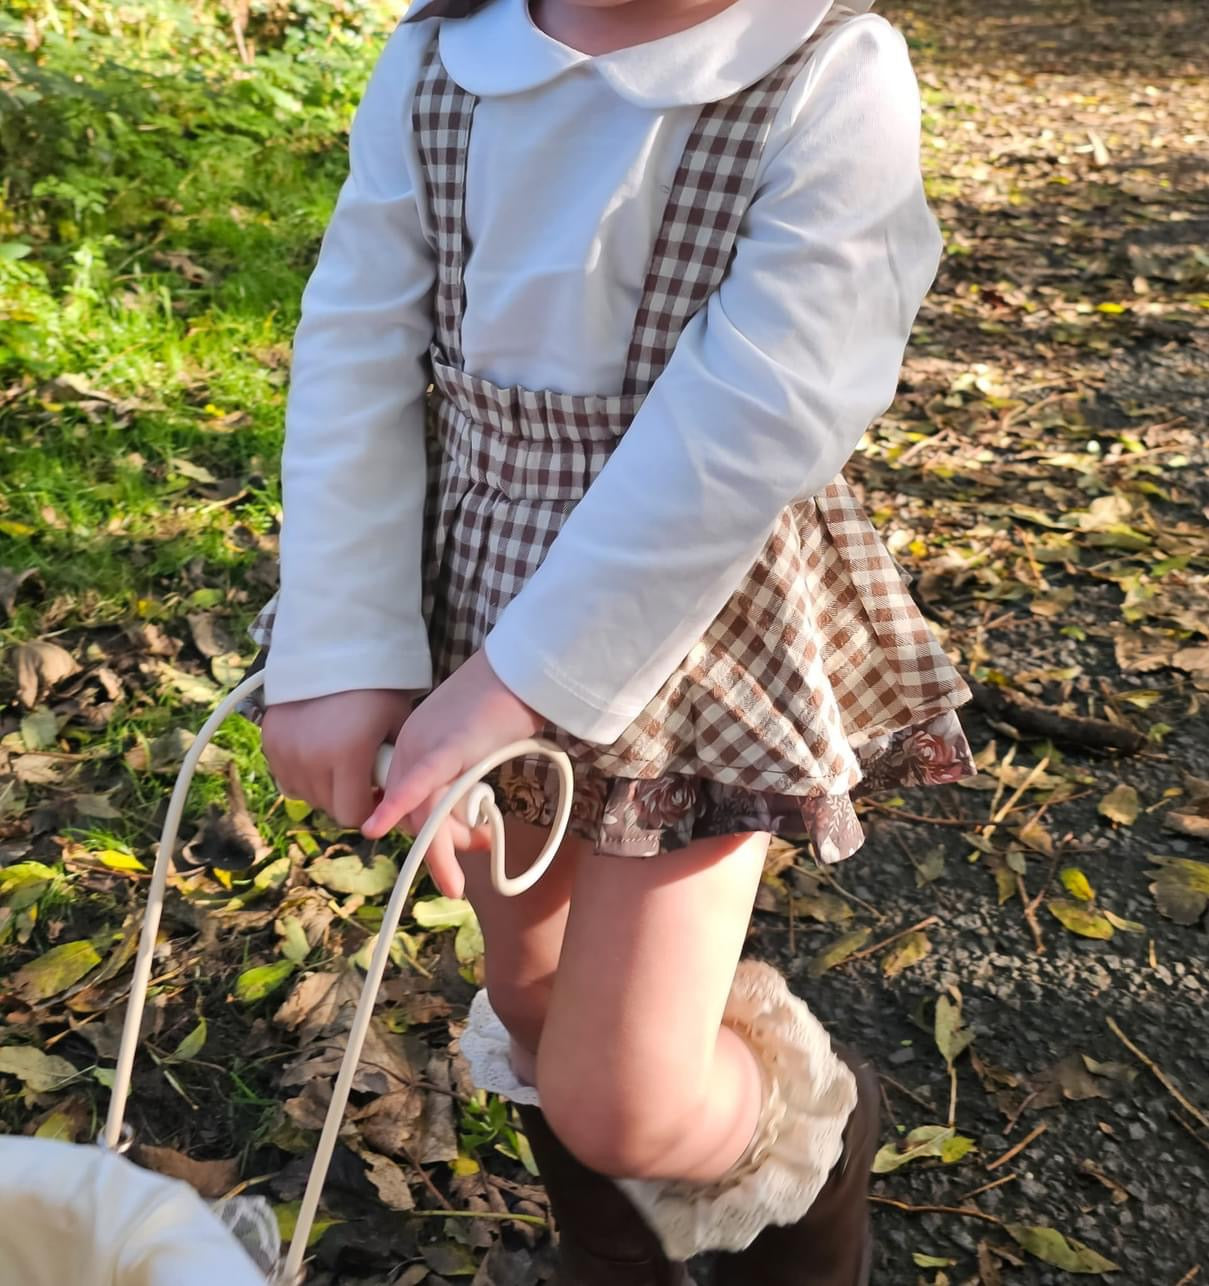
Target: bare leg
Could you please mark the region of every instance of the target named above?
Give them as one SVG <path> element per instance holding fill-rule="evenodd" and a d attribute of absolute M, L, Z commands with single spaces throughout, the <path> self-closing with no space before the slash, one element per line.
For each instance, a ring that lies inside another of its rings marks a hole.
<path fill-rule="evenodd" d="M 588 842 L 569 837 L 545 875 L 529 892 L 514 898 L 502 897 L 491 885 L 487 855 L 480 853 L 465 854 L 459 859 L 466 875 L 466 895 L 475 909 L 485 940 L 486 985 L 493 1007 L 513 1038 L 513 1067 L 523 1080 L 535 1083 L 537 1050 L 561 949 L 575 871 L 582 855 L 591 850 Z M 507 871 L 514 876 L 529 866 L 547 839 L 547 830 L 510 819 L 506 821 Z"/>
<path fill-rule="evenodd" d="M 752 1139 L 764 1096 L 760 1071 L 747 1044 L 720 1024 L 747 929 L 767 847 L 765 834 L 702 840 L 683 850 L 644 860 L 583 853 L 578 857 L 564 940 L 539 1049 L 537 1082 L 546 1116 L 564 1144 L 591 1168 L 619 1176 L 713 1182 L 734 1165 Z"/>

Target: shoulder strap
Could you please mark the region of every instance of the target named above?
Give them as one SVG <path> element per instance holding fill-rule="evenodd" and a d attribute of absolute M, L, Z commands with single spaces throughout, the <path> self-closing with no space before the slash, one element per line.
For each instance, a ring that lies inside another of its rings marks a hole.
<path fill-rule="evenodd" d="M 629 350 L 623 389 L 625 394 L 645 395 L 668 362 L 683 328 L 721 284 L 731 262 L 740 226 L 752 199 L 768 135 L 785 94 L 813 52 L 819 39 L 852 14 L 839 4 L 810 39 L 764 79 L 730 97 L 704 106 L 690 136 L 666 204 L 662 225 L 655 244 Z"/>
<path fill-rule="evenodd" d="M 425 185 L 436 250 L 437 270 L 434 310 L 436 343 L 447 364 L 462 367 L 461 328 L 464 305 L 464 219 L 466 167 L 469 141 L 477 98 L 459 86 L 447 73 L 439 54 L 438 41 L 434 38 L 430 43 L 412 102 L 413 129 Z"/>
<path fill-rule="evenodd" d="M 491 0 L 427 0 L 427 2 L 412 4 L 403 21 L 412 22 L 433 18 L 463 18 L 469 16 L 486 5 Z"/>

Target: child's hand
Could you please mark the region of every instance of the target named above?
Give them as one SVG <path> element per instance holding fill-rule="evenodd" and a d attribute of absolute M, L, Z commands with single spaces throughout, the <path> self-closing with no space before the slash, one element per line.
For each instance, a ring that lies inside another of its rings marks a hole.
<path fill-rule="evenodd" d="M 262 744 L 272 772 L 281 790 L 291 797 L 301 799 L 331 815 L 342 827 L 361 827 L 373 810 L 378 797 L 373 778 L 374 759 L 381 744 L 394 739 L 413 708 L 413 694 L 391 689 L 349 690 L 313 699 L 272 705 L 266 711 L 262 726 Z"/>
<path fill-rule="evenodd" d="M 367 837 L 378 838 L 406 819 L 411 833 L 416 834 L 443 793 L 462 774 L 486 756 L 512 742 L 532 737 L 544 725 L 541 717 L 517 698 L 494 674 L 481 650 L 422 702 L 408 718 L 396 740 L 396 750 L 382 800 L 361 829 Z M 435 882 L 446 896 L 461 897 L 465 878 L 454 854 L 455 839 L 466 829 L 446 822 L 435 838 L 426 859 Z"/>

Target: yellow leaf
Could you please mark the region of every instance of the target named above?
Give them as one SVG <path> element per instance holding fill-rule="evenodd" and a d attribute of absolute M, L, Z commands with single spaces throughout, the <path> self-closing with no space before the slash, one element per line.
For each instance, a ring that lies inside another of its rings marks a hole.
<path fill-rule="evenodd" d="M 53 948 L 18 970 L 13 979 L 13 991 L 25 1000 L 36 1003 L 56 995 L 78 982 L 101 962 L 101 957 L 90 941 L 81 940 L 65 943 Z"/>
<path fill-rule="evenodd" d="M 1066 928 L 1080 936 L 1094 939 L 1107 940 L 1114 936 L 1113 926 L 1103 915 L 1083 904 L 1062 899 L 1053 899 L 1047 904 L 1050 911 Z"/>
<path fill-rule="evenodd" d="M 892 978 L 907 968 L 923 959 L 931 951 L 931 943 L 924 931 L 916 930 L 906 936 L 893 946 L 883 959 L 883 972 L 887 978 Z"/>
<path fill-rule="evenodd" d="M 141 861 L 132 855 L 119 850 L 105 849 L 97 852 L 92 855 L 107 868 L 120 871 L 143 871 L 147 869 Z"/>
<path fill-rule="evenodd" d="M 816 978 L 841 963 L 867 943 L 872 933 L 871 928 L 865 927 L 843 935 L 813 958 L 809 966 L 809 973 Z"/>
<path fill-rule="evenodd" d="M 1094 898 L 1094 891 L 1087 878 L 1080 869 L 1073 867 L 1067 867 L 1060 872 L 1060 879 L 1063 886 L 1072 896 L 1080 901 L 1089 902 Z"/>

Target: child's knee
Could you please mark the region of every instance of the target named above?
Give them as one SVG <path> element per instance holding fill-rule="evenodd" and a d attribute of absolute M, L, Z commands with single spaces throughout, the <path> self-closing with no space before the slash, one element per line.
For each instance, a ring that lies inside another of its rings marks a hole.
<path fill-rule="evenodd" d="M 550 988 L 548 983 L 518 981 L 514 979 L 495 980 L 488 976 L 487 989 L 492 1008 L 516 1044 L 536 1055 L 549 1003 Z"/>
<path fill-rule="evenodd" d="M 698 1107 L 696 1097 L 686 1085 L 680 1093 L 669 1092 L 668 1087 L 644 1083 L 640 1076 L 617 1076 L 616 1071 L 592 1060 L 560 1065 L 539 1056 L 537 1068 L 537 1083 L 543 1111 L 549 1124 L 564 1146 L 582 1163 L 596 1172 L 618 1178 L 659 1177 L 668 1152 L 691 1126 L 691 1120 Z"/>

